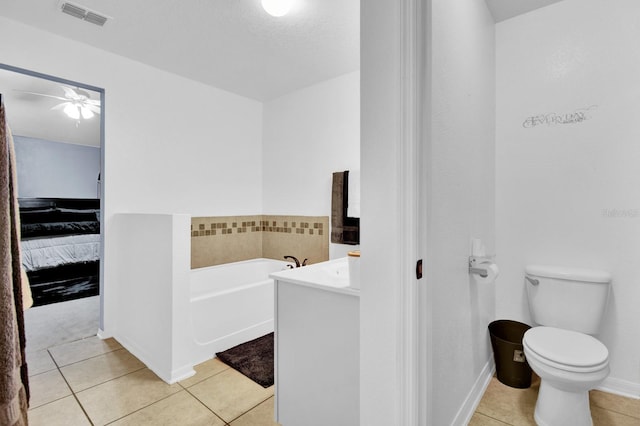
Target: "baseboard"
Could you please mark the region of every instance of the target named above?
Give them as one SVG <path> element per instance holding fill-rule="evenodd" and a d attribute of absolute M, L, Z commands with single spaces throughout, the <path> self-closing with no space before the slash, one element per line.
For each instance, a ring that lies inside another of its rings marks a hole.
<path fill-rule="evenodd" d="M 187 365 L 172 370 L 168 370 L 160 367 L 154 357 L 147 354 L 147 352 L 131 341 L 127 338 L 122 336 L 117 339 L 120 344 L 162 380 L 169 384 L 175 383 L 179 381 L 195 375 L 195 370 L 193 369 L 193 365 Z"/>
<path fill-rule="evenodd" d="M 611 377 L 609 377 L 604 380 L 604 382 L 596 389 L 601 391 L 616 394 L 622 396 L 636 399 L 640 399 L 640 383 L 636 383 L 624 380 Z"/>
<path fill-rule="evenodd" d="M 109 333 L 107 333 L 103 330 L 99 328 L 97 332 L 97 337 L 98 337 L 102 340 L 103 340 L 114 337 L 113 336 L 113 335 Z"/>
<path fill-rule="evenodd" d="M 452 425 L 465 425 L 469 423 L 487 388 L 495 372 L 495 366 L 493 358 L 490 358 L 483 368 L 470 391 L 451 424 Z"/>

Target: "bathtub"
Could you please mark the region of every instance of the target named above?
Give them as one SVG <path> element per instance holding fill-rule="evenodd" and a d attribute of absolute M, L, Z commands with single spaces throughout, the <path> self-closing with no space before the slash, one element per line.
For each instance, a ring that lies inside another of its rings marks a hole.
<path fill-rule="evenodd" d="M 274 325 L 274 286 L 269 274 L 286 268 L 287 262 L 267 259 L 257 259 L 191 270 L 191 216 L 186 214 L 144 214 L 122 213 L 115 215 L 113 222 L 117 251 L 114 255 L 117 286 L 104 292 L 105 308 L 104 328 L 100 337 L 113 337 L 157 375 L 168 383 L 174 383 L 196 374 L 193 366 L 214 357 L 216 353 L 273 331 Z"/>
<path fill-rule="evenodd" d="M 286 269 L 287 262 L 260 258 L 244 261 L 195 269 L 190 271 L 190 328 L 193 344 L 192 363 L 197 364 L 212 358 L 216 353 L 273 331 L 274 327 L 274 287 L 273 280 L 269 278 L 269 274 Z"/>

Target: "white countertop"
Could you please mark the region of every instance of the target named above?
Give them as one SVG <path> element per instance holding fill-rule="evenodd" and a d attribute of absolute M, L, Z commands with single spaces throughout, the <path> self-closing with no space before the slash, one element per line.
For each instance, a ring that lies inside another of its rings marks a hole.
<path fill-rule="evenodd" d="M 349 295 L 359 297 L 360 289 L 349 287 L 349 278 L 348 259 L 345 257 L 338 259 L 332 260 L 298 268 L 290 269 L 270 274 L 269 277 L 275 280 L 297 284 L 303 286 Z"/>

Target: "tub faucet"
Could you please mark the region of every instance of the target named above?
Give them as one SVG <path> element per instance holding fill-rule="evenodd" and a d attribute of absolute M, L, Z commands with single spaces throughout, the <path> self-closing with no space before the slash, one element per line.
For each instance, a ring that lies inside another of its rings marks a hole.
<path fill-rule="evenodd" d="M 292 256 L 287 256 L 289 255 L 285 256 L 284 255 L 284 259 L 290 259 L 295 262 L 296 268 L 302 267 L 301 266 L 300 262 L 296 257 Z M 291 265 L 287 265 L 289 268 L 293 268 L 293 266 Z M 306 258 L 305 261 L 306 263 Z"/>

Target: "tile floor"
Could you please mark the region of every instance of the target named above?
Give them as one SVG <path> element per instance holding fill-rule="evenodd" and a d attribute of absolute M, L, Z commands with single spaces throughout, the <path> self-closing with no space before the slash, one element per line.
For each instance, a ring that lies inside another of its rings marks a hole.
<path fill-rule="evenodd" d="M 509 425 L 520 426 L 535 425 L 533 417 L 537 395 L 539 389 L 540 379 L 534 376 L 531 387 L 527 389 L 520 389 L 512 388 L 501 383 L 494 377 L 486 390 L 480 403 L 469 424 L 471 426 L 502 426 Z M 590 402 L 593 421 L 593 426 L 640 426 L 640 400 L 622 397 L 608 393 L 594 390 L 590 392 Z"/>
<path fill-rule="evenodd" d="M 196 366 L 196 375 L 181 382 L 171 385 L 165 383 L 113 339 L 101 340 L 95 336 L 27 354 L 30 371 L 31 399 L 29 418 L 31 426 L 80 425 L 150 425 L 277 426 L 273 419 L 274 386 L 265 389 L 216 359 L 211 360 Z"/>
<path fill-rule="evenodd" d="M 170 386 L 163 382 L 113 339 L 102 340 L 96 337 L 99 301 L 97 297 L 34 308 L 25 312 L 31 389 L 30 425 L 65 426 L 100 425 L 147 425 L 278 426 L 273 420 L 274 387 L 265 389 L 214 358 L 196 367 L 196 376 Z M 515 389 L 502 384 L 494 376 L 469 424 L 475 426 L 535 425 L 533 414 L 540 380 L 535 377 L 530 389 Z M 594 426 L 640 426 L 640 401 L 593 390 L 590 395 Z"/>

